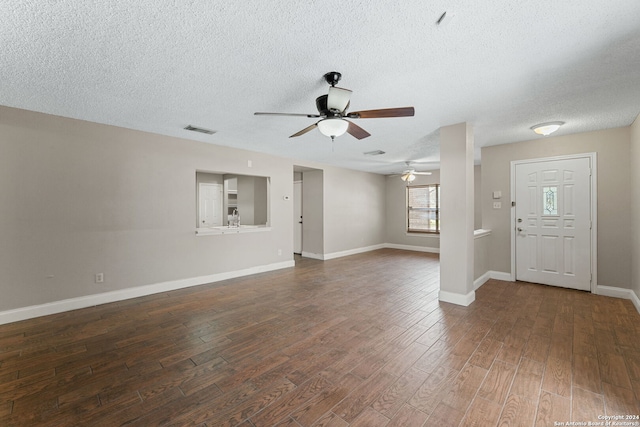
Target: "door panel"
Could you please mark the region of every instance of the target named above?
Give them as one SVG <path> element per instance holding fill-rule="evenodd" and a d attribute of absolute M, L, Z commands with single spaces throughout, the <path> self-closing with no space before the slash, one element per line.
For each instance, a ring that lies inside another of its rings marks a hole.
<path fill-rule="evenodd" d="M 576 158 L 541 162 L 521 163 L 515 165 L 516 239 L 516 279 L 531 282 L 585 290 L 590 290 L 591 274 L 591 218 L 590 183 L 591 167 L 589 158 Z"/>
<path fill-rule="evenodd" d="M 222 226 L 222 185 L 218 184 L 204 183 L 200 183 L 198 195 L 199 201 L 199 214 L 198 221 L 199 227 Z"/>

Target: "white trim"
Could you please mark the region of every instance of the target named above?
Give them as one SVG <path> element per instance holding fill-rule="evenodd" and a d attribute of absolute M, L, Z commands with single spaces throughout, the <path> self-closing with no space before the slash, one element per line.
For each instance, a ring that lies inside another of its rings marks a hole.
<path fill-rule="evenodd" d="M 607 286 L 601 285 L 597 287 L 596 294 L 599 295 L 618 298 L 627 299 L 631 299 L 631 296 L 632 290 L 623 288 Z"/>
<path fill-rule="evenodd" d="M 640 313 L 640 299 L 636 293 L 637 292 L 631 291 L 631 300 L 634 305 L 639 313 Z"/>
<path fill-rule="evenodd" d="M 292 260 L 277 263 L 253 267 L 245 269 L 210 275 L 158 283 L 74 298 L 0 312 L 0 325 L 43 316 L 129 299 L 159 293 L 240 277 L 265 272 L 296 266 Z"/>
<path fill-rule="evenodd" d="M 301 256 L 303 257 L 321 260 L 323 260 L 325 259 L 323 254 L 319 254 L 303 251 L 302 250 Z"/>
<path fill-rule="evenodd" d="M 404 250 L 421 252 L 436 253 L 440 252 L 440 248 L 420 246 L 410 245 L 398 244 L 386 243 L 383 248 L 397 249 Z"/>
<path fill-rule="evenodd" d="M 640 300 L 634 291 L 630 289 L 616 287 L 604 286 L 599 285 L 596 289 L 595 294 L 605 296 L 619 298 L 631 300 L 635 307 L 640 314 Z"/>
<path fill-rule="evenodd" d="M 430 232 L 411 232 L 405 231 L 405 236 L 409 237 L 422 238 L 428 238 L 440 240 L 440 233 Z"/>
<path fill-rule="evenodd" d="M 492 279 L 504 281 L 511 281 L 511 273 L 499 272 L 489 270 L 479 277 L 474 280 L 474 289 L 476 290 L 486 283 L 488 280 Z"/>
<path fill-rule="evenodd" d="M 489 271 L 490 277 L 491 279 L 514 282 L 515 280 L 511 277 L 513 277 L 511 273 L 494 271 Z"/>
<path fill-rule="evenodd" d="M 386 248 L 385 244 L 375 245 L 371 246 L 358 248 L 344 251 L 337 252 L 326 254 L 324 254 L 324 260 L 328 260 L 341 257 L 362 253 L 376 250 Z"/>
<path fill-rule="evenodd" d="M 465 295 L 444 291 L 440 290 L 437 298 L 441 301 L 463 306 L 467 306 L 471 304 L 471 303 L 475 301 L 475 291 L 472 291 Z"/>
<path fill-rule="evenodd" d="M 587 153 L 579 153 L 568 155 L 540 158 L 516 160 L 510 162 L 510 196 L 512 201 L 515 201 L 515 166 L 519 164 L 536 163 L 561 160 L 566 160 L 582 158 L 589 158 L 591 170 L 590 181 L 591 226 L 591 293 L 597 293 L 597 279 L 597 212 L 597 152 L 589 152 Z M 512 205 L 511 210 L 511 266 L 510 281 L 516 281 L 516 225 L 515 210 Z"/>
<path fill-rule="evenodd" d="M 478 289 L 489 280 L 491 279 L 491 276 L 489 270 L 482 275 L 476 279 L 474 281 L 474 290 Z"/>

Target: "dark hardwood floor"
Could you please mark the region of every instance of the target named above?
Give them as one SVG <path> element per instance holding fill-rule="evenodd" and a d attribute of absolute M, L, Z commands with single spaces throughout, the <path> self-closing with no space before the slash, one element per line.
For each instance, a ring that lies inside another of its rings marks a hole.
<path fill-rule="evenodd" d="M 551 426 L 571 421 L 596 422 L 605 415 L 640 415 L 640 315 L 629 301 L 539 285 L 491 280 L 477 291 L 476 301 L 467 308 L 438 302 L 439 266 L 436 255 L 387 249 L 328 261 L 303 259 L 293 268 L 0 326 L 0 426 L 116 426 L 120 425 L 271 426 L 377 427 L 450 426 Z"/>

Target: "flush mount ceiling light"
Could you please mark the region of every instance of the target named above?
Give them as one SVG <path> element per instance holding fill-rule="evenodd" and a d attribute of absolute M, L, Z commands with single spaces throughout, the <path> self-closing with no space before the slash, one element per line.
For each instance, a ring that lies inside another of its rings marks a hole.
<path fill-rule="evenodd" d="M 548 122 L 539 124 L 531 127 L 531 128 L 535 133 L 540 135 L 547 136 L 556 131 L 566 122 L 558 121 L 553 122 Z"/>

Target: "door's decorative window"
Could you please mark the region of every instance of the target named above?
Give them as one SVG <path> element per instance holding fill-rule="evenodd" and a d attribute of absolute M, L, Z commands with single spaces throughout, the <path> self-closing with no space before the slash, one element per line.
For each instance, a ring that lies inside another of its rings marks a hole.
<path fill-rule="evenodd" d="M 551 186 L 549 187 L 543 187 L 542 197 L 543 197 L 542 203 L 543 205 L 543 215 L 558 215 L 558 205 L 557 194 L 558 186 Z"/>

